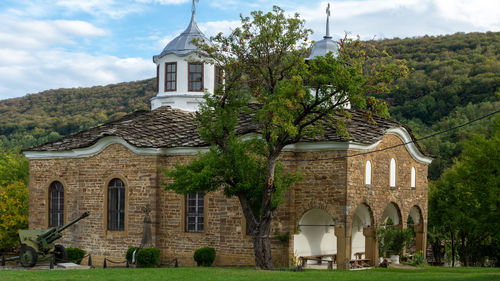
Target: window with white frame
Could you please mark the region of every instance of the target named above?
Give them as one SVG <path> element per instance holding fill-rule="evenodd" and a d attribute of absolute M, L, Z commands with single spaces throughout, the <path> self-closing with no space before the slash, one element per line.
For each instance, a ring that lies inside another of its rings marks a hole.
<path fill-rule="evenodd" d="M 371 183 L 371 174 L 372 176 L 371 169 L 372 171 L 371 161 L 367 161 L 365 167 L 365 183 L 366 185 L 370 185 Z"/>
<path fill-rule="evenodd" d="M 411 187 L 414 188 L 416 187 L 416 171 L 415 167 L 412 167 L 411 170 Z"/>
<path fill-rule="evenodd" d="M 392 158 L 390 162 L 390 187 L 395 187 L 396 185 L 396 162 L 394 158 Z"/>

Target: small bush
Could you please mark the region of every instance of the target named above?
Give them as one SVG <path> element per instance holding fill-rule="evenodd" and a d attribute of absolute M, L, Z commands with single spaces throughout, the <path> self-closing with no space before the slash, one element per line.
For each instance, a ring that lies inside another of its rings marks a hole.
<path fill-rule="evenodd" d="M 424 259 L 423 254 L 420 250 L 419 252 L 414 254 L 413 259 L 413 264 L 417 266 L 425 264 L 424 263 Z"/>
<path fill-rule="evenodd" d="M 159 262 L 160 252 L 158 249 L 154 248 L 141 248 L 136 254 L 136 259 L 138 267 L 147 268 L 151 267 L 155 267 L 157 266 Z"/>
<path fill-rule="evenodd" d="M 208 247 L 204 247 L 196 250 L 194 254 L 194 259 L 196 262 L 198 266 L 211 266 L 215 260 L 216 256 L 216 252 L 214 248 Z"/>
<path fill-rule="evenodd" d="M 66 248 L 68 260 L 69 262 L 73 262 L 77 264 L 81 264 L 82 260 L 86 253 L 83 249 L 68 247 L 70 248 Z"/>
<path fill-rule="evenodd" d="M 133 252 L 138 248 L 136 247 L 131 247 L 127 250 L 126 255 L 126 260 L 130 263 L 128 264 L 132 264 Z M 137 259 L 137 252 L 136 254 L 136 261 Z"/>

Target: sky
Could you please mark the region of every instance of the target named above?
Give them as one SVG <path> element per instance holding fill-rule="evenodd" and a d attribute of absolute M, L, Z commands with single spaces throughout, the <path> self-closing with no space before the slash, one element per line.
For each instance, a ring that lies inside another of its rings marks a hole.
<path fill-rule="evenodd" d="M 0 0 L 0 100 L 17 97 L 50 89 L 85 87 L 146 79 L 154 77 L 156 69 L 151 57 L 160 53 L 167 43 L 181 33 L 188 25 L 191 15 L 192 0 Z M 365 39 L 403 38 L 430 35 L 452 34 L 458 32 L 475 32 L 500 31 L 500 0 L 337 0 L 328 2 L 332 4 L 331 32 L 335 39 L 343 37 L 345 33 Z M 325 33 L 326 9 L 328 1 L 311 0 L 307 1 L 289 0 L 268 1 L 260 0 L 200 0 L 197 4 L 197 21 L 200 28 L 208 37 L 221 32 L 227 33 L 238 25 L 240 14 L 247 16 L 254 10 L 270 11 L 273 5 L 278 5 L 290 14 L 298 12 L 306 22 L 306 26 L 314 31 L 313 40 L 321 40 Z"/>

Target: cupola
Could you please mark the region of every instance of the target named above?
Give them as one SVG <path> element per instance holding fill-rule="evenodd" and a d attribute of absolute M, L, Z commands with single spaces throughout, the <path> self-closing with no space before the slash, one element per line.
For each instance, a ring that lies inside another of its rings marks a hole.
<path fill-rule="evenodd" d="M 197 111 L 197 110 L 206 90 L 213 94 L 215 85 L 215 79 L 220 79 L 220 77 L 214 77 L 216 72 L 213 65 L 203 63 L 198 55 L 196 54 L 197 48 L 192 42 L 193 39 L 198 38 L 207 42 L 209 41 L 196 24 L 196 11 L 195 0 L 193 0 L 192 15 L 190 22 L 186 30 L 170 42 L 167 45 L 160 54 L 153 57 L 153 60 L 157 67 L 157 96 L 151 99 L 151 106 L 152 110 L 162 106 L 168 105 L 172 107 L 188 111 Z"/>
<path fill-rule="evenodd" d="M 319 56 L 324 56 L 329 52 L 333 52 L 335 56 L 338 51 L 338 43 L 334 41 L 330 35 L 330 31 L 329 20 L 331 14 L 330 9 L 330 5 L 329 3 L 326 11 L 327 15 L 326 26 L 326 34 L 323 38 L 323 40 L 321 40 L 313 44 L 310 56 L 305 60 L 310 60 L 315 58 Z"/>

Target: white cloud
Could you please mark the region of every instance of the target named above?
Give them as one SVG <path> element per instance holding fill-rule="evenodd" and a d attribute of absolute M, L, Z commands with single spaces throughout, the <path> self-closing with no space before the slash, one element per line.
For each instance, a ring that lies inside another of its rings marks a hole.
<path fill-rule="evenodd" d="M 190 2 L 190 0 L 135 0 L 136 2 L 143 3 L 154 3 L 166 5 L 175 4 L 180 4 Z"/>
<path fill-rule="evenodd" d="M 221 20 L 223 21 L 219 21 L 203 22 L 198 24 L 201 31 L 208 37 L 214 36 L 221 32 L 226 35 L 227 35 L 233 30 L 240 25 L 241 22 L 238 20 L 231 21 L 225 20 Z"/>
<path fill-rule="evenodd" d="M 0 86 L 0 99 L 14 97 L 36 92 L 51 88 L 89 86 L 141 79 L 153 76 L 154 68 L 151 61 L 140 58 L 119 58 L 115 56 L 103 55 L 93 55 L 80 51 L 71 51 L 64 47 L 72 46 L 80 40 L 84 40 L 95 37 L 105 36 L 109 33 L 87 22 L 81 21 L 57 20 L 26 20 L 10 16 L 1 16 L 0 25 L 4 27 L 0 31 Z"/>
<path fill-rule="evenodd" d="M 59 44 L 70 44 L 74 43 L 73 38 L 78 37 L 86 37 L 103 36 L 107 34 L 106 31 L 91 24 L 83 21 L 53 20 L 24 20 L 19 18 L 7 16 L 0 16 L 0 24 L 3 28 L 0 31 L 0 46 L 18 50 L 39 48 L 45 46 Z"/>
<path fill-rule="evenodd" d="M 123 59 L 112 56 L 95 56 L 84 53 L 79 53 L 56 50 L 42 50 L 30 53 L 28 57 L 22 53 L 13 53 L 7 54 L 23 59 L 17 60 L 12 60 L 4 64 L 3 61 L 0 67 L 0 99 L 21 96 L 28 93 L 35 93 L 45 89 L 84 87 L 151 78 L 154 74 L 154 66 L 151 61 L 140 58 L 127 58 Z M 4 51 L 0 49 L 0 60 Z"/>
<path fill-rule="evenodd" d="M 331 31 L 338 37 L 343 37 L 345 31 L 353 35 L 359 35 L 364 39 L 379 38 L 406 37 L 443 34 L 449 34 L 461 32 L 500 30 L 500 18 L 497 13 L 500 9 L 500 1 L 479 0 L 471 2 L 467 0 L 356 0 L 352 1 L 332 2 Z M 324 35 L 326 15 L 325 11 L 328 1 L 324 1 L 311 5 L 299 5 L 289 12 L 299 12 L 302 18 L 306 19 L 308 27 L 314 30 L 314 39 L 319 39 Z"/>

